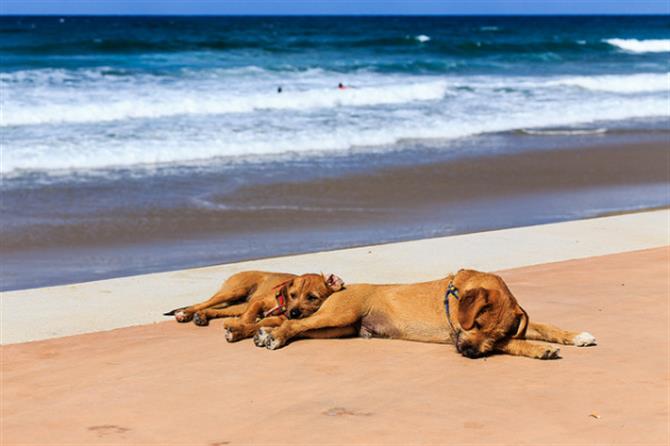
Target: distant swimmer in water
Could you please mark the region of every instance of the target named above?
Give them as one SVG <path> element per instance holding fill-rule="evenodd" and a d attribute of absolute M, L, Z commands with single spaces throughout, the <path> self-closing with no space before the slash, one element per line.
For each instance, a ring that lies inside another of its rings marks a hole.
<path fill-rule="evenodd" d="M 283 91 L 281 86 L 278 86 L 277 91 L 277 93 L 282 93 L 282 91 Z"/>
<path fill-rule="evenodd" d="M 341 90 L 348 88 L 347 87 L 343 85 L 344 84 L 340 82 L 338 85 L 338 89 L 342 89 Z"/>

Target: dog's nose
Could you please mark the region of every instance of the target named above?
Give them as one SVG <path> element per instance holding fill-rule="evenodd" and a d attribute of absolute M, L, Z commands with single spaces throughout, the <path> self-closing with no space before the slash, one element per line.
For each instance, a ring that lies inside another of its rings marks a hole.
<path fill-rule="evenodd" d="M 300 309 L 295 308 L 290 311 L 289 315 L 291 319 L 295 319 L 300 317 L 301 316 L 301 312 Z"/>
<path fill-rule="evenodd" d="M 481 355 L 479 351 L 475 348 L 471 346 L 466 346 L 462 348 L 461 349 L 461 354 L 469 358 L 477 358 Z"/>
<path fill-rule="evenodd" d="M 468 343 L 463 343 L 461 344 L 457 344 L 457 349 L 462 355 L 467 357 L 470 358 L 476 358 L 480 356 L 482 354 L 475 347 Z"/>

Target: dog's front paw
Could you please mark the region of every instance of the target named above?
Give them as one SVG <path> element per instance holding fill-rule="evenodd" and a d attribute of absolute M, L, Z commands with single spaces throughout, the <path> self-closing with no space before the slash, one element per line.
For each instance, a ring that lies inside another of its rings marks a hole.
<path fill-rule="evenodd" d="M 177 322 L 182 323 L 188 322 L 192 320 L 194 315 L 183 310 L 179 310 L 174 313 L 175 319 Z"/>
<path fill-rule="evenodd" d="M 544 359 L 542 360 L 552 359 L 556 359 L 560 358 L 560 349 L 555 347 L 548 347 L 542 351 L 538 357 L 538 359 Z"/>
<path fill-rule="evenodd" d="M 573 342 L 574 345 L 579 347 L 590 346 L 596 345 L 596 338 L 591 334 L 587 332 L 583 332 L 574 337 Z"/>
<path fill-rule="evenodd" d="M 264 328 L 260 328 L 255 334 L 253 339 L 254 343 L 257 347 L 262 348 L 266 347 L 266 343 L 270 334 L 269 331 Z"/>
<path fill-rule="evenodd" d="M 283 342 L 278 338 L 272 334 L 270 333 L 267 335 L 265 347 L 270 350 L 275 350 L 280 348 L 284 346 L 284 342 Z"/>
<path fill-rule="evenodd" d="M 193 322 L 198 326 L 207 326 L 209 323 L 208 317 L 201 312 L 197 312 L 193 317 Z"/>
<path fill-rule="evenodd" d="M 244 338 L 243 334 L 227 326 L 224 330 L 224 336 L 227 342 L 235 342 L 240 340 Z"/>

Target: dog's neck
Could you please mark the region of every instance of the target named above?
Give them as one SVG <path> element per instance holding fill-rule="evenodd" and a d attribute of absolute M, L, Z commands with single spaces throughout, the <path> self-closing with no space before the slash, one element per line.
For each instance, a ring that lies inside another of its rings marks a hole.
<path fill-rule="evenodd" d="M 286 310 L 286 305 L 287 299 L 286 292 L 286 288 L 283 286 L 275 292 L 275 298 L 277 303 L 275 307 L 263 313 L 263 317 L 273 316 L 277 316 L 285 314 Z"/>
<path fill-rule="evenodd" d="M 458 301 L 460 298 L 460 293 L 459 289 L 455 284 L 456 276 L 458 275 L 458 271 L 456 274 L 449 274 L 444 280 L 445 285 L 443 295 L 443 302 L 447 319 L 449 326 L 452 339 L 455 334 L 455 328 L 453 323 L 451 319 L 453 301 Z"/>

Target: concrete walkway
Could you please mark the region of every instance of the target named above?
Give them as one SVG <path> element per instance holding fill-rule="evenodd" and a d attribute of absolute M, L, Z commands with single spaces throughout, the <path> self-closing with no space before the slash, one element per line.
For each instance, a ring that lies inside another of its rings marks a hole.
<path fill-rule="evenodd" d="M 253 269 L 294 272 L 335 272 L 348 282 L 413 282 L 438 278 L 463 267 L 485 270 L 497 270 L 665 246 L 670 244 L 670 209 L 576 221 L 390 244 L 268 259 L 62 286 L 1 293 L 2 305 L 0 342 L 4 344 L 30 341 L 150 323 L 165 320 L 161 315 L 164 311 L 208 298 L 228 276 L 239 271 Z"/>

